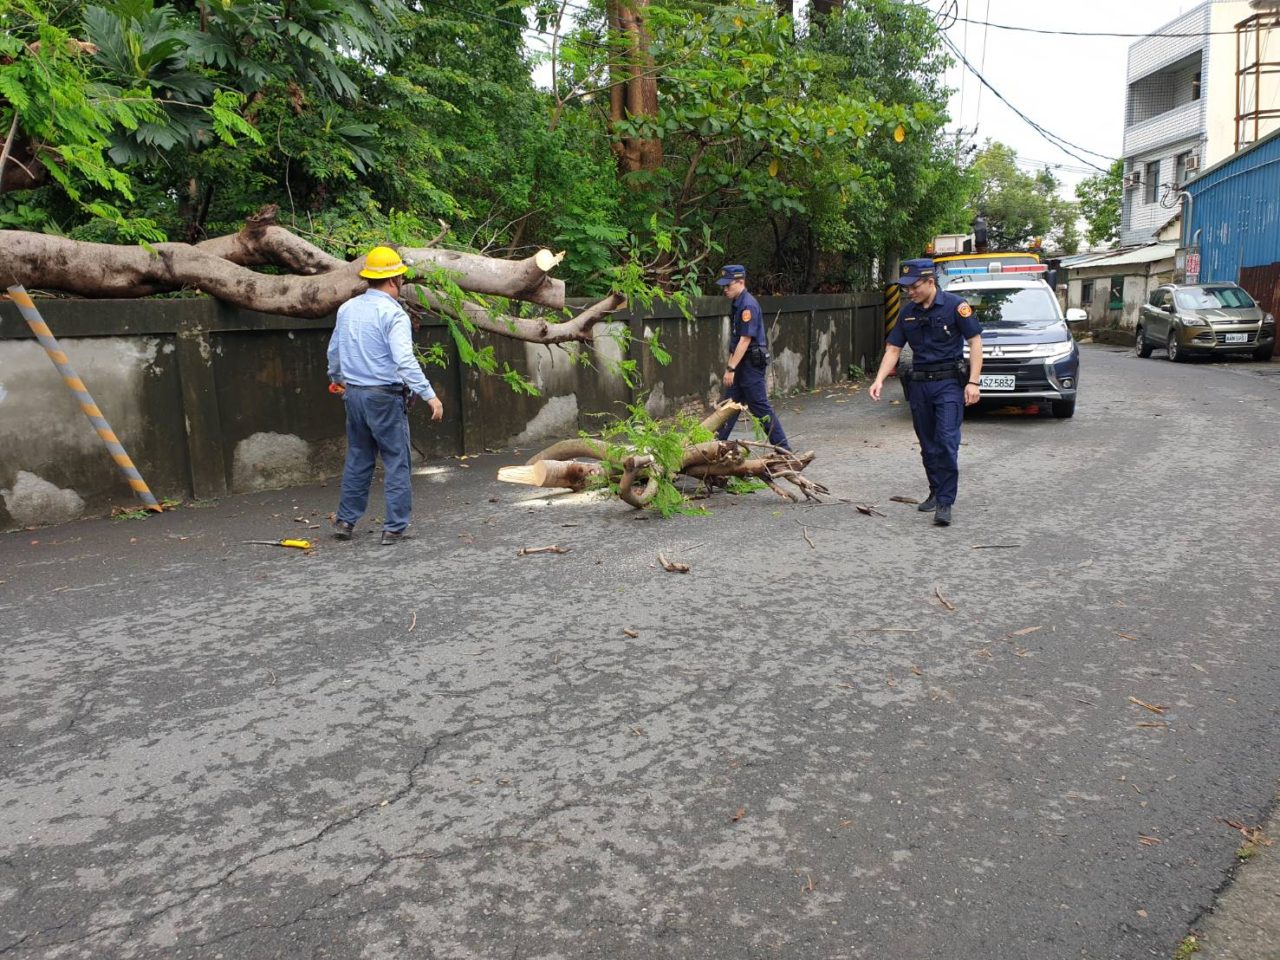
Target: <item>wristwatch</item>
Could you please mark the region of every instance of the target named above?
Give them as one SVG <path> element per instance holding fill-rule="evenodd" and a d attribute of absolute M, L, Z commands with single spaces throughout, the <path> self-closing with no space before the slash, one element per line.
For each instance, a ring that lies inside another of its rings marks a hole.
<path fill-rule="evenodd" d="M 732 366 L 726 366 L 726 371 L 729 372 L 736 372 L 736 368 Z"/>
<path fill-rule="evenodd" d="M 969 385 L 981 386 L 982 385 L 978 382 L 973 381 L 969 381 L 968 384 Z"/>

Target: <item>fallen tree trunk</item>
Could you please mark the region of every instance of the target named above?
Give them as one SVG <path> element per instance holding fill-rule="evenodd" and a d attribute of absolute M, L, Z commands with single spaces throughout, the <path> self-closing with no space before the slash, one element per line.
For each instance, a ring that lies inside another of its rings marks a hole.
<path fill-rule="evenodd" d="M 202 291 L 233 305 L 264 312 L 307 318 L 326 317 L 345 301 L 367 290 L 367 281 L 359 276 L 363 258 L 347 263 L 274 223 L 277 210 L 270 206 L 248 220 L 238 233 L 193 244 L 158 243 L 147 246 L 92 243 L 32 232 L 0 230 L 0 245 L 5 251 L 6 280 L 32 288 L 100 298 L 141 297 L 184 290 Z M 596 323 L 625 304 L 623 297 L 612 295 L 565 321 L 497 314 L 482 305 L 442 295 L 432 282 L 432 272 L 439 268 L 451 282 L 468 292 L 522 301 L 559 311 L 565 306 L 565 283 L 548 276 L 564 255 L 544 250 L 522 260 L 502 260 L 468 253 L 427 247 L 399 249 L 402 257 L 422 276 L 423 284 L 407 283 L 401 291 L 407 304 L 447 313 L 494 334 L 543 344 L 590 340 Z M 253 268 L 274 267 L 284 274 L 264 274 Z"/>
<path fill-rule="evenodd" d="M 560 441 L 534 455 L 524 466 L 500 468 L 498 480 L 547 488 L 562 488 L 578 491 L 594 486 L 615 485 L 620 499 L 639 510 L 653 503 L 663 482 L 673 480 L 651 454 L 633 453 L 619 458 L 618 450 L 603 441 L 589 438 L 574 438 Z M 687 444 L 675 474 L 697 480 L 707 487 L 726 485 L 731 478 L 758 479 L 778 495 L 795 503 L 802 498 L 778 484 L 783 479 L 798 489 L 805 499 L 818 500 L 829 492 L 826 487 L 801 475 L 816 455 L 811 451 L 799 454 L 765 443 L 713 440 Z M 744 406 L 730 402 L 721 405 L 700 424 L 704 429 L 715 430 L 734 413 L 746 410 Z"/>

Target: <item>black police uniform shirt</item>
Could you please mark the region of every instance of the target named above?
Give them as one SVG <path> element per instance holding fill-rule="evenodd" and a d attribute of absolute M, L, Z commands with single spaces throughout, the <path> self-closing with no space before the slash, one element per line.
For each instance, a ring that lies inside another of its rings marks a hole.
<path fill-rule="evenodd" d="M 767 347 L 767 341 L 765 333 L 761 308 L 752 294 L 745 290 L 732 300 L 732 317 L 730 329 L 729 350 L 731 357 L 738 344 L 741 337 L 750 337 L 758 346 Z"/>
<path fill-rule="evenodd" d="M 943 364 L 963 359 L 964 341 L 981 334 L 981 325 L 974 315 L 972 308 L 962 297 L 945 291 L 938 291 L 932 305 L 927 309 L 914 303 L 907 303 L 900 312 L 898 322 L 887 335 L 887 343 L 900 348 L 909 343 L 913 349 L 913 365 Z"/>

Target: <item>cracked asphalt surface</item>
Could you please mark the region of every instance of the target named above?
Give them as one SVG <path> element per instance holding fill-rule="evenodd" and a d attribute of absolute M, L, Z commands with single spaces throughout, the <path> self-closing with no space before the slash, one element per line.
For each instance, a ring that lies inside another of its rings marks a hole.
<path fill-rule="evenodd" d="M 766 493 L 710 500 L 711 516 L 656 520 L 609 501 L 501 485 L 493 477 L 514 453 L 438 464 L 415 479 L 416 539 L 383 549 L 367 521 L 350 544 L 309 529 L 334 507 L 337 484 L 238 497 L 137 522 L 90 521 L 0 536 L 0 956 L 7 958 L 877 958 L 1167 958 L 1229 877 L 1240 835 L 1218 818 L 1262 822 L 1280 781 L 1280 659 L 1273 578 L 1280 468 L 1272 450 L 1280 381 L 1256 364 L 1179 365 L 1088 346 L 1076 419 L 988 414 L 967 421 L 956 525 L 946 531 L 890 496 L 922 496 L 923 479 L 906 404 L 871 404 L 862 391 L 836 388 L 782 403 L 787 431 L 820 454 L 808 473 L 850 500 L 878 504 L 885 517 L 864 516 L 847 503 L 791 506 Z M 310 554 L 238 543 L 303 533 L 318 539 Z M 660 570 L 657 552 L 692 565 L 686 576 Z M 518 548 L 552 544 L 571 553 L 516 557 Z"/>

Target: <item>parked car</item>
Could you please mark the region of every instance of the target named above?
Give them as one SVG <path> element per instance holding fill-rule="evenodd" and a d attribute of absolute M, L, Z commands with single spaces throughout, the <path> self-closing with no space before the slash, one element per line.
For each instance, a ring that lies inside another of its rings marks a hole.
<path fill-rule="evenodd" d="M 1049 405 L 1055 418 L 1073 417 L 1078 393 L 1080 351 L 1067 325 L 1088 319 L 1084 310 L 1068 309 L 1065 318 L 1053 292 L 1038 274 L 1006 272 L 956 276 L 948 285 L 948 291 L 963 297 L 972 307 L 982 326 L 983 364 L 980 380 L 983 406 L 1030 401 Z M 909 393 L 910 352 L 905 348 L 897 366 L 906 397 Z"/>
<path fill-rule="evenodd" d="M 1165 348 L 1169 361 L 1180 362 L 1195 356 L 1250 355 L 1258 361 L 1270 361 L 1274 355 L 1276 333 L 1275 318 L 1261 309 L 1245 290 L 1231 282 L 1193 285 L 1167 284 L 1155 289 L 1142 309 L 1140 319 L 1135 331 L 1135 344 L 1137 355 L 1146 359 L 1157 346 Z"/>

